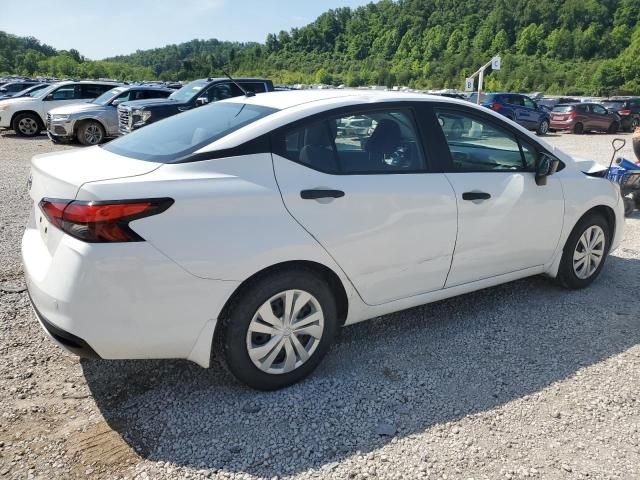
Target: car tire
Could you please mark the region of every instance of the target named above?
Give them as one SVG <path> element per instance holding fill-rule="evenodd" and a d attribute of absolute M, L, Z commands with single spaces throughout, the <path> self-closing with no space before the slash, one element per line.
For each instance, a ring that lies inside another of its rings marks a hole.
<path fill-rule="evenodd" d="M 631 121 L 627 130 L 629 132 L 634 132 L 636 128 L 640 127 L 640 118 L 636 117 L 634 117 Z"/>
<path fill-rule="evenodd" d="M 576 123 L 573 128 L 573 133 L 579 135 L 583 134 L 584 132 L 584 125 L 581 123 Z"/>
<path fill-rule="evenodd" d="M 546 135 L 549 131 L 549 121 L 545 119 L 546 120 L 541 121 L 536 131 L 536 135 L 542 136 Z"/>
<path fill-rule="evenodd" d="M 619 129 L 619 125 L 618 122 L 613 122 L 610 126 L 607 132 L 607 133 L 611 134 L 615 134 L 618 133 Z"/>
<path fill-rule="evenodd" d="M 557 279 L 562 286 L 569 289 L 578 289 L 586 287 L 592 283 L 600 273 L 604 265 L 609 251 L 611 239 L 611 229 L 605 217 L 598 213 L 592 213 L 579 221 L 570 234 L 565 244 L 559 269 Z"/>
<path fill-rule="evenodd" d="M 103 126 L 97 121 L 90 120 L 82 123 L 77 130 L 77 139 L 82 145 L 89 146 L 97 145 L 103 142 L 105 138 L 105 131 Z"/>
<path fill-rule="evenodd" d="M 637 207 L 637 199 L 635 199 L 630 195 L 626 195 L 628 196 L 623 197 L 624 213 L 625 217 L 628 217 L 632 215 L 634 211 Z"/>
<path fill-rule="evenodd" d="M 12 122 L 12 127 L 14 131 L 18 136 L 27 137 L 33 137 L 39 134 L 44 128 L 41 120 L 37 114 L 29 113 L 21 113 L 23 114 L 16 115 Z"/>
<path fill-rule="evenodd" d="M 222 316 L 214 338 L 214 355 L 236 379 L 253 388 L 261 390 L 275 390 L 289 386 L 303 379 L 313 372 L 329 349 L 338 325 L 336 301 L 327 281 L 311 269 L 301 267 L 294 269 L 280 270 L 252 281 L 232 301 Z M 284 313 L 287 303 L 291 307 L 286 309 L 298 320 L 288 319 Z M 315 319 L 311 324 L 302 323 Z M 296 329 L 296 323 L 302 325 Z"/>

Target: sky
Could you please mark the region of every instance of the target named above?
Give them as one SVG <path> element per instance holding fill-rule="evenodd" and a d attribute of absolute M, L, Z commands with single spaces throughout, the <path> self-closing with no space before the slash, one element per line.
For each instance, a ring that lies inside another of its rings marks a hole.
<path fill-rule="evenodd" d="M 143 0 L 66 0 L 58 3 L 48 0 L 32 0 L 25 2 L 0 0 L 0 30 L 19 36 L 32 36 L 49 45 L 61 50 L 76 49 L 87 58 L 100 59 L 116 55 L 188 41 L 196 38 L 203 39 L 216 38 L 220 40 L 263 42 L 268 34 L 306 25 L 328 9 L 343 7 L 355 7 L 367 4 L 373 0 Z"/>

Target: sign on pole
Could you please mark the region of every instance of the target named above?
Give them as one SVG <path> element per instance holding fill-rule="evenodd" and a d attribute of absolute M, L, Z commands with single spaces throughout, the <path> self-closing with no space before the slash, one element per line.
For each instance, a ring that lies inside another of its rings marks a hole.
<path fill-rule="evenodd" d="M 474 89 L 474 81 L 473 77 L 469 77 L 471 78 L 466 78 L 465 83 L 465 92 L 472 92 Z"/>
<path fill-rule="evenodd" d="M 491 64 L 492 70 L 500 70 L 501 66 L 501 58 L 500 56 L 496 56 L 492 58 Z"/>

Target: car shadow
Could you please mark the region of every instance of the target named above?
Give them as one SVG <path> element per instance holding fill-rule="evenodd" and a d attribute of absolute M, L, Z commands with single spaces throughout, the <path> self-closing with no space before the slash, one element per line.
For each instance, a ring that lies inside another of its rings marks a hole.
<path fill-rule="evenodd" d="M 640 292 L 640 260 L 622 257 L 635 253 L 623 249 L 619 256 L 610 256 L 600 278 L 589 288 L 577 291 L 565 291 L 546 278 L 534 277 L 390 315 L 342 329 L 335 345 L 311 379 L 277 392 L 256 392 L 235 383 L 217 364 L 207 371 L 185 361 L 81 361 L 90 390 L 105 420 L 142 458 L 212 471 L 243 472 L 267 478 L 320 467 L 352 455 L 376 450 L 396 437 L 403 437 L 476 413 L 483 412 L 531 394 L 640 343 L 640 298 L 632 292 Z M 378 429 L 383 422 L 397 433 L 382 437 Z M 296 467 L 290 466 L 290 456 L 296 456 Z"/>

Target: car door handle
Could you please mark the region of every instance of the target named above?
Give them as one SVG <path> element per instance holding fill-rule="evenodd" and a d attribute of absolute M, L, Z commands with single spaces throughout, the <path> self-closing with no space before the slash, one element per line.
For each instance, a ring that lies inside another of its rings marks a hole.
<path fill-rule="evenodd" d="M 342 190 L 320 189 L 309 189 L 307 190 L 303 190 L 299 193 L 302 199 L 311 199 L 334 198 L 339 198 L 344 196 L 345 194 Z"/>
<path fill-rule="evenodd" d="M 476 191 L 471 191 L 473 192 L 464 192 L 462 195 L 463 200 L 467 200 L 471 201 L 476 200 L 486 200 L 491 198 L 491 195 L 489 193 Z"/>

